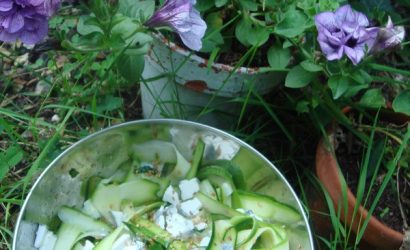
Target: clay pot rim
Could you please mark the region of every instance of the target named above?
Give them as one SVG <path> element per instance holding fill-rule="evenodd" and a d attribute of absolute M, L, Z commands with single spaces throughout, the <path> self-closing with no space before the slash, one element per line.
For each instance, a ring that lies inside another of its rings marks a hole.
<path fill-rule="evenodd" d="M 316 174 L 331 198 L 335 207 L 339 207 L 339 201 L 342 196 L 341 191 L 341 179 L 345 177 L 340 175 L 342 174 L 338 165 L 336 157 L 333 152 L 335 140 L 334 139 L 335 128 L 337 123 L 335 121 L 327 130 L 327 136 L 329 140 L 331 148 L 329 146 L 326 142 L 325 138 L 321 138 L 321 139 L 317 146 L 316 155 Z M 404 238 L 404 234 L 391 228 L 380 221 L 372 214 L 362 239 L 375 246 L 381 246 L 382 249 L 398 249 L 401 245 Z M 361 205 L 356 214 L 354 220 L 352 220 L 352 212 L 357 200 L 355 196 L 347 185 L 348 215 L 346 216 L 343 215 L 343 209 L 341 209 L 342 213 L 340 218 L 344 221 L 343 222 L 350 225 L 352 230 L 356 233 L 359 226 L 367 215 L 368 211 Z M 396 115 L 397 121 L 401 122 L 405 121 L 406 123 L 410 122 L 410 117 L 404 115 L 400 113 L 395 113 Z M 346 107 L 342 109 L 343 113 L 348 113 L 352 111 L 352 107 Z M 390 117 L 392 116 L 391 111 L 388 109 Z M 362 221 L 358 220 L 362 217 Z M 381 235 L 384 237 L 379 237 Z"/>
<path fill-rule="evenodd" d="M 166 46 L 170 49 L 184 56 L 188 57 L 192 60 L 198 63 L 198 65 L 208 65 L 208 60 L 197 55 L 192 53 L 192 51 L 186 49 L 169 40 L 165 36 L 158 32 L 151 35 L 156 39 L 160 40 Z M 281 71 L 273 70 L 269 67 L 264 66 L 258 67 L 235 67 L 227 64 L 217 63 L 213 62 L 212 65 L 213 68 L 220 71 L 233 72 L 240 74 L 247 74 L 251 75 L 272 72 L 283 72 Z"/>

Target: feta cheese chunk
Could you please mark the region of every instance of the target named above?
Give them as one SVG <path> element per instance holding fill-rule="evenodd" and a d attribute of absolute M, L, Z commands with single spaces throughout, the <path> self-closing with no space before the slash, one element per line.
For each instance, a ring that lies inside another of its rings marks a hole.
<path fill-rule="evenodd" d="M 186 180 L 182 180 L 179 184 L 179 188 L 181 192 L 181 196 L 182 200 L 187 200 L 193 198 L 194 194 L 196 194 L 199 190 L 199 180 L 196 178 L 192 178 L 194 179 Z"/>
<path fill-rule="evenodd" d="M 48 231 L 47 226 L 42 224 L 41 223 L 38 227 L 36 234 L 34 246 L 37 248 L 40 248 L 43 243 L 43 242 Z"/>
<path fill-rule="evenodd" d="M 115 241 L 112 247 L 112 250 L 145 250 L 145 243 L 139 240 L 133 240 L 129 234 L 123 234 Z"/>
<path fill-rule="evenodd" d="M 195 229 L 199 231 L 203 231 L 204 230 L 208 227 L 207 223 L 201 222 L 197 224 L 195 224 Z"/>
<path fill-rule="evenodd" d="M 117 227 L 121 226 L 123 221 L 126 221 L 126 216 L 123 212 L 119 211 L 110 211 L 113 218 Z"/>
<path fill-rule="evenodd" d="M 200 247 L 207 247 L 209 244 L 211 238 L 210 236 L 206 236 L 203 238 L 202 239 L 199 244 Z"/>
<path fill-rule="evenodd" d="M 221 245 L 221 250 L 234 250 L 234 247 L 232 243 L 228 242 L 223 242 Z"/>
<path fill-rule="evenodd" d="M 155 221 L 155 225 L 156 223 L 160 228 L 165 229 L 165 217 L 162 215 L 158 215 L 160 216 L 156 217 L 154 221 Z"/>
<path fill-rule="evenodd" d="M 177 237 L 181 236 L 186 235 L 191 232 L 194 228 L 194 225 L 192 221 L 187 219 L 181 215 L 177 213 L 177 210 L 172 210 L 176 212 L 172 213 L 168 213 L 166 217 L 166 231 L 168 231 L 173 237 Z"/>
<path fill-rule="evenodd" d="M 180 202 L 178 193 L 170 184 L 166 190 L 163 196 L 163 201 L 168 202 L 174 205 L 176 205 Z"/>
<path fill-rule="evenodd" d="M 38 249 L 43 250 L 47 250 L 54 249 L 55 244 L 57 240 L 56 234 L 55 236 L 54 233 L 50 231 L 49 230 L 46 234 L 42 244 L 40 248 Z"/>
<path fill-rule="evenodd" d="M 163 229 L 165 229 L 165 218 L 164 214 L 166 210 L 165 209 L 164 205 L 163 205 L 154 213 L 153 217 L 155 224 L 156 224 Z"/>
<path fill-rule="evenodd" d="M 202 203 L 197 198 L 193 198 L 193 199 L 188 200 L 181 203 L 180 207 L 181 211 L 182 214 L 187 217 L 191 217 L 197 215 L 202 207 Z"/>
<path fill-rule="evenodd" d="M 98 211 L 95 207 L 90 200 L 86 200 L 83 205 L 82 211 L 86 214 L 90 216 L 95 219 L 97 219 L 101 217 L 100 213 Z"/>

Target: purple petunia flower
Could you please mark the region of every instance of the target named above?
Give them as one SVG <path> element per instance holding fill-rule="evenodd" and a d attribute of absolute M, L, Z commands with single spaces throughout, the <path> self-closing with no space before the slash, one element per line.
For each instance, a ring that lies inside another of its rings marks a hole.
<path fill-rule="evenodd" d="M 202 46 L 202 39 L 205 33 L 207 27 L 205 22 L 202 19 L 199 12 L 192 6 L 195 5 L 195 0 L 166 0 L 163 6 L 155 12 L 151 18 L 145 23 L 148 27 L 169 26 L 178 33 L 182 40 L 185 45 L 189 48 L 196 51 L 200 50 Z"/>
<path fill-rule="evenodd" d="M 0 0 L 0 40 L 6 42 L 13 42 L 19 39 L 26 44 L 34 44 L 40 41 L 47 35 L 48 29 L 48 20 L 58 8 L 60 4 L 60 0 Z"/>
<path fill-rule="evenodd" d="M 373 45 L 377 36 L 379 28 L 367 28 L 369 25 L 369 21 L 365 15 L 352 9 L 349 5 L 344 5 L 336 10 L 335 12 L 322 12 L 315 16 L 315 23 L 318 30 L 318 41 L 322 51 L 328 60 L 336 60 L 342 58 L 343 54 L 345 54 L 355 65 L 361 61 L 365 54 L 366 49 L 370 49 Z"/>
<path fill-rule="evenodd" d="M 405 30 L 403 26 L 394 26 L 392 21 L 390 17 L 389 17 L 385 28 L 380 28 L 375 42 L 373 46 L 370 51 L 371 54 L 377 53 L 390 48 L 393 48 L 400 44 L 404 39 L 405 35 Z"/>

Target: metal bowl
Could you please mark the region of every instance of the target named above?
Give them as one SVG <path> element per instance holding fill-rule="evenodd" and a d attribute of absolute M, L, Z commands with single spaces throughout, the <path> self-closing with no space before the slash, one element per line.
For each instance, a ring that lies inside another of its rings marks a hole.
<path fill-rule="evenodd" d="M 33 245 L 38 224 L 47 224 L 50 228 L 55 220 L 58 209 L 63 205 L 74 206 L 80 208 L 84 201 L 81 192 L 82 183 L 90 177 L 97 175 L 104 177 L 108 177 L 112 175 L 119 165 L 128 159 L 134 145 L 155 139 L 173 142 L 180 152 L 189 160 L 192 155 L 192 142 L 199 136 L 206 142 L 205 160 L 220 159 L 226 159 L 231 160 L 243 170 L 244 174 L 251 185 L 251 190 L 273 196 L 278 200 L 293 206 L 303 215 L 303 221 L 289 229 L 291 249 L 314 249 L 311 231 L 308 225 L 308 221 L 300 201 L 288 182 L 275 166 L 257 151 L 247 144 L 229 134 L 217 129 L 197 123 L 179 120 L 164 119 L 144 120 L 129 122 L 108 128 L 93 134 L 79 141 L 66 150 L 50 164 L 36 181 L 23 204 L 16 226 L 12 250 L 26 250 L 35 249 Z"/>

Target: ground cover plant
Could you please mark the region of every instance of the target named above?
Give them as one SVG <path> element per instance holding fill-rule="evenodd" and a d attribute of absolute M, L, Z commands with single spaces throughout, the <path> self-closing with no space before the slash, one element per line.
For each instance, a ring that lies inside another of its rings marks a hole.
<path fill-rule="evenodd" d="M 111 1 L 95 0 L 82 2 L 34 1 L 0 1 L 0 56 L 0 249 L 10 249 L 14 226 L 21 205 L 31 185 L 49 162 L 72 143 L 93 132 L 117 123 L 142 118 L 139 95 L 140 78 L 149 44 L 152 40 L 151 34 L 160 31 L 171 39 L 214 61 L 228 63 L 234 66 L 264 66 L 267 70 L 285 72 L 285 81 L 273 92 L 263 96 L 251 90 L 244 96 L 232 98 L 232 102 L 240 103 L 242 107 L 236 122 L 228 131 L 248 142 L 266 155 L 286 174 L 305 202 L 308 211 L 305 179 L 310 178 L 313 168 L 315 145 L 331 120 L 336 119 L 370 151 L 373 147 L 371 135 L 341 111 L 344 106 L 351 106 L 364 116 L 374 117 L 374 113 L 367 114 L 369 109 L 391 108 L 395 111 L 410 115 L 410 57 L 409 42 L 405 35 L 410 21 L 407 13 L 410 8 L 408 1 L 369 0 L 351 1 L 306 0 L 302 1 L 251 1 L 198 0 L 196 4 L 192 1 L 139 1 L 138 5 L 128 0 Z M 409 148 L 402 144 L 383 144 L 382 152 L 389 154 L 396 164 L 386 162 L 382 167 L 389 175 L 385 185 L 397 185 L 395 178 L 404 177 L 405 187 L 410 188 Z M 339 213 L 329 203 L 334 232 L 330 238 L 318 238 L 317 242 L 331 248 L 358 249 L 357 241 L 349 242 L 350 230 L 338 222 Z M 376 128 L 405 143 L 406 128 L 392 131 L 386 123 Z M 398 197 L 409 192 L 400 188 L 394 191 Z M 365 161 L 360 169 L 370 168 Z M 400 205 L 409 210 L 407 201 Z"/>

